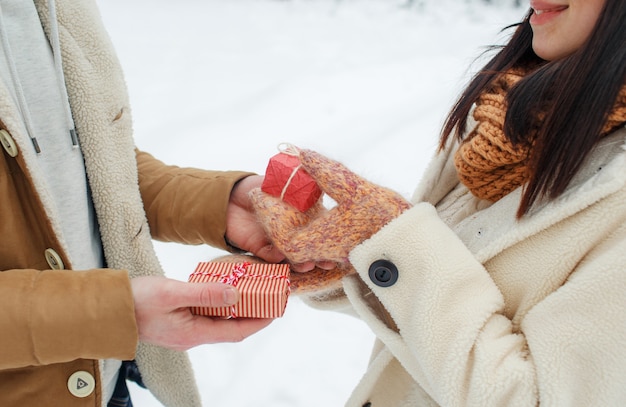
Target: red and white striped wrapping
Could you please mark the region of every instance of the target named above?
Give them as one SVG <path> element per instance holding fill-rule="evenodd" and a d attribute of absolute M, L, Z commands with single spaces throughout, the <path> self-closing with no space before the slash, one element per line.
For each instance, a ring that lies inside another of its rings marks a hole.
<path fill-rule="evenodd" d="M 204 307 L 191 307 L 192 314 L 207 316 L 262 318 L 274 318 L 281 317 L 284 313 L 290 292 L 289 269 L 289 264 L 270 264 L 219 262 L 201 262 L 189 278 L 189 282 L 220 282 L 236 286 L 240 293 L 240 301 L 233 306 L 216 308 Z"/>

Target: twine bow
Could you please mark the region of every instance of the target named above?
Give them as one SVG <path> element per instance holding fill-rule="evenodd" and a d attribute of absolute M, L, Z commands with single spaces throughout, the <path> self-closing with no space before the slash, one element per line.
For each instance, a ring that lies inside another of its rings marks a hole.
<path fill-rule="evenodd" d="M 247 268 L 251 263 L 246 262 L 244 263 L 235 265 L 231 273 L 223 277 L 220 281 L 222 283 L 231 285 L 236 286 L 240 279 L 246 274 Z"/>
<path fill-rule="evenodd" d="M 232 286 L 236 286 L 241 278 L 246 275 L 247 269 L 250 264 L 249 262 L 243 262 L 245 263 L 235 265 L 230 273 L 220 279 L 220 283 L 228 284 Z M 231 313 L 230 318 L 237 318 L 236 308 L 233 304 L 230 308 Z"/>

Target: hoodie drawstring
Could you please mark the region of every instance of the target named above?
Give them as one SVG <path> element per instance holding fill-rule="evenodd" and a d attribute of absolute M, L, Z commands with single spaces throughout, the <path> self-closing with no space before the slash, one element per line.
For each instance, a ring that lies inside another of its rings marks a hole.
<path fill-rule="evenodd" d="M 9 66 L 10 75 L 15 87 L 16 95 L 19 109 L 24 121 L 26 129 L 37 154 L 41 152 L 40 148 L 34 133 L 32 121 L 26 100 L 13 57 L 3 19 L 3 14 L 1 4 L 0 5 L 0 35 L 6 59 Z"/>
<path fill-rule="evenodd" d="M 64 109 L 69 133 L 73 147 L 78 147 L 78 142 L 66 87 L 62 63 L 62 59 L 59 36 L 59 30 L 56 12 L 55 0 L 48 0 L 50 27 L 50 39 L 54 62 L 55 72 L 61 93 L 64 98 Z M 2 7 L 0 3 L 0 38 L 9 68 L 11 78 L 14 84 L 17 98 L 18 107 L 23 118 L 28 135 L 37 154 L 41 153 L 41 149 L 35 135 L 33 123 L 26 99 L 16 66 L 3 19 Z"/>
<path fill-rule="evenodd" d="M 50 27 L 50 39 L 52 50 L 57 81 L 62 95 L 64 96 L 64 108 L 66 116 L 67 126 L 68 126 L 71 140 L 74 147 L 78 147 L 78 140 L 76 134 L 75 127 L 69 103 L 69 98 L 67 91 L 63 69 L 62 55 L 61 51 L 60 42 L 59 29 L 56 10 L 56 5 L 54 0 L 48 0 Z"/>

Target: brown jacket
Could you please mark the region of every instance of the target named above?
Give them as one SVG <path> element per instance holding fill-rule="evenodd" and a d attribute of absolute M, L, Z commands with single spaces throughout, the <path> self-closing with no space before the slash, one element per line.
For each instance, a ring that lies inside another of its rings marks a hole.
<path fill-rule="evenodd" d="M 209 244 L 224 248 L 225 212 L 232 185 L 248 173 L 206 171 L 168 166 L 134 147 L 127 95 L 121 70 L 92 0 L 57 0 L 57 8 L 66 82 L 99 223 L 108 269 L 74 271 L 58 226 L 59 219 L 50 216 L 50 203 L 40 191 L 43 177 L 29 165 L 35 154 L 21 123 L 20 115 L 7 94 L 0 93 L 0 140 L 4 148 L 0 155 L 0 312 L 0 406 L 102 406 L 100 371 L 102 359 L 136 359 L 146 385 L 165 406 L 200 406 L 200 401 L 186 354 L 138 343 L 129 277 L 163 274 L 151 243 L 152 239 L 192 244 Z M 35 0 L 44 28 L 49 29 L 46 1 Z"/>

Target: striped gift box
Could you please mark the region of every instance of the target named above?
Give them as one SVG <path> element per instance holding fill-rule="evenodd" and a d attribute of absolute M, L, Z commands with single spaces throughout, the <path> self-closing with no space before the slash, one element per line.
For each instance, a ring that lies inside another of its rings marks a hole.
<path fill-rule="evenodd" d="M 204 307 L 191 307 L 192 313 L 197 315 L 229 317 L 268 318 L 281 317 L 284 313 L 290 291 L 289 270 L 289 264 L 282 264 L 215 262 L 200 262 L 189 278 L 189 282 L 220 282 L 236 286 L 240 293 L 240 301 L 233 306 L 216 308 Z"/>

